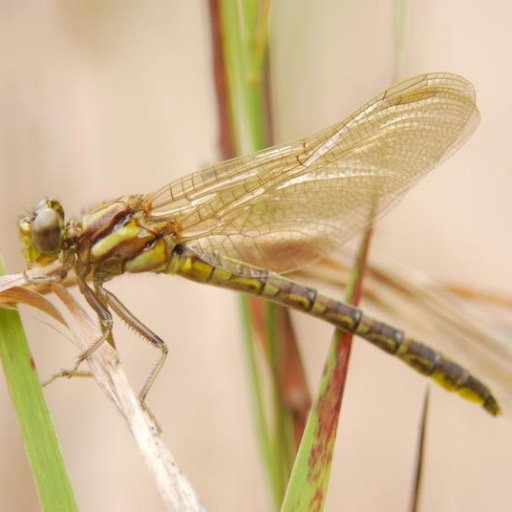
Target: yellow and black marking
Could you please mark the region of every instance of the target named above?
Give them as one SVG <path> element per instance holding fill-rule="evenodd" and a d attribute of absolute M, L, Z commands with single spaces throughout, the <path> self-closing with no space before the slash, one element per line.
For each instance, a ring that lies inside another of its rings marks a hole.
<path fill-rule="evenodd" d="M 181 246 L 173 252 L 173 263 L 166 271 L 189 279 L 264 297 L 279 304 L 307 313 L 324 320 L 345 331 L 351 332 L 363 338 L 387 353 L 397 357 L 420 373 L 429 377 L 448 391 L 455 392 L 465 399 L 479 404 L 492 415 L 499 414 L 499 406 L 490 389 L 461 366 L 448 359 L 439 352 L 416 340 L 406 337 L 404 332 L 364 314 L 360 309 L 322 295 L 315 290 L 298 284 L 275 274 L 237 275 L 231 272 L 213 266 L 185 247 Z"/>

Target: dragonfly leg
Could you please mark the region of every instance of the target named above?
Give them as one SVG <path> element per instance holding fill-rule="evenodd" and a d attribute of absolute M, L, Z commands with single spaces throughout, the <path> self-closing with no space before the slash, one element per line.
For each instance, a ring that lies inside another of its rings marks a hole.
<path fill-rule="evenodd" d="M 87 302 L 97 314 L 100 321 L 102 331 L 102 335 L 89 347 L 78 356 L 77 361 L 73 369 L 69 373 L 77 373 L 78 368 L 83 361 L 85 360 L 101 346 L 104 341 L 108 340 L 111 345 L 114 345 L 111 336 L 113 324 L 113 319 L 111 314 L 108 310 L 106 305 L 99 299 L 99 294 L 91 289 L 85 281 L 81 280 L 78 283 L 79 287 Z"/>
<path fill-rule="evenodd" d="M 110 338 L 112 329 L 113 321 L 112 316 L 105 306 L 100 300 L 97 295 L 83 280 L 79 280 L 78 284 L 84 296 L 89 304 L 95 311 L 100 319 L 103 335 L 89 347 L 79 355 L 75 364 L 72 369 L 63 369 L 53 375 L 48 379 L 42 383 L 43 388 L 60 378 L 85 377 L 90 377 L 93 375 L 89 372 L 84 372 L 77 370 L 84 360 L 85 360 L 100 347 L 102 343 Z"/>
<path fill-rule="evenodd" d="M 53 374 L 46 380 L 41 383 L 42 387 L 46 387 L 52 383 L 56 380 L 62 378 L 74 378 L 78 377 L 85 378 L 89 378 L 94 377 L 92 373 L 87 371 L 81 372 L 83 371 L 77 371 L 73 369 L 65 370 L 67 369 L 63 369 L 58 372 Z"/>
<path fill-rule="evenodd" d="M 129 310 L 114 294 L 104 288 L 100 283 L 95 283 L 99 292 L 105 299 L 105 301 L 112 309 L 126 324 L 137 332 L 145 339 L 151 343 L 151 345 L 160 350 L 161 354 L 159 359 L 153 368 L 139 394 L 139 400 L 143 404 L 149 391 L 165 363 L 168 353 L 168 348 L 164 340 L 157 335 L 129 311 Z"/>

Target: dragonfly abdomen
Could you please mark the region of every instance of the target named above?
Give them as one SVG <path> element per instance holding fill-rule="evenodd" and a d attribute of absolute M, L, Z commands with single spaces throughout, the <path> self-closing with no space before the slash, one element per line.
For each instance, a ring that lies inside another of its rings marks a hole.
<path fill-rule="evenodd" d="M 478 404 L 494 416 L 501 412 L 497 401 L 488 386 L 476 378 L 465 368 L 446 357 L 440 352 L 419 341 L 409 337 L 402 331 L 364 314 L 357 328 L 354 333 L 390 354 L 395 356 L 420 373 L 427 376 L 448 391 L 455 392 L 465 399 Z"/>
<path fill-rule="evenodd" d="M 386 352 L 397 357 L 421 374 L 428 376 L 448 391 L 455 392 L 465 399 L 479 404 L 494 416 L 499 413 L 498 403 L 487 386 L 473 376 L 464 368 L 428 346 L 405 335 L 404 332 L 365 314 L 358 308 L 330 298 L 317 292 L 315 289 L 300 285 L 277 274 L 261 272 L 250 272 L 237 274 L 212 265 L 185 247 L 178 245 L 174 251 L 167 272 L 199 282 L 236 290 L 263 297 L 280 304 L 306 313 L 328 322 L 340 329 L 356 334 Z"/>

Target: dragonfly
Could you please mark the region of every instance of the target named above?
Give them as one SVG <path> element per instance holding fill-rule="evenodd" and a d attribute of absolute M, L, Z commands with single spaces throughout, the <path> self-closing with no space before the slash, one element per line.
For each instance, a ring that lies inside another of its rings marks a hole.
<path fill-rule="evenodd" d="M 98 317 L 104 335 L 79 356 L 75 369 L 111 335 L 114 313 L 162 353 L 138 396 L 143 403 L 169 352 L 165 341 L 139 320 L 105 285 L 110 279 L 125 273 L 153 272 L 180 276 L 197 282 L 248 293 L 311 315 L 362 338 L 432 379 L 444 388 L 480 405 L 493 416 L 501 410 L 490 388 L 458 363 L 394 327 L 371 317 L 358 308 L 322 294 L 315 289 L 290 280 L 283 275 L 337 250 L 348 239 L 364 230 L 399 200 L 412 185 L 464 143 L 476 128 L 479 118 L 474 88 L 466 78 L 451 73 L 429 73 L 406 80 L 387 89 L 343 120 L 313 135 L 210 166 L 176 180 L 149 194 L 126 195 L 98 204 L 75 220 L 66 221 L 62 204 L 54 199 L 43 199 L 30 214 L 19 220 L 19 228 L 27 268 L 42 267 L 61 261 L 60 280 L 74 270 L 79 289 Z"/>

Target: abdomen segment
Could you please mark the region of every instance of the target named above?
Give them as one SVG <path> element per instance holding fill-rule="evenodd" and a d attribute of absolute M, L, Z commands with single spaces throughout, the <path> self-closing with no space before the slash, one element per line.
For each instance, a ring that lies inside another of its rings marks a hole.
<path fill-rule="evenodd" d="M 203 260 L 185 247 L 177 245 L 166 272 L 181 276 L 194 281 L 244 292 L 261 297 L 319 318 L 342 330 L 350 332 L 368 341 L 382 350 L 397 357 L 420 373 L 429 377 L 448 391 L 455 392 L 467 400 L 479 404 L 492 415 L 497 415 L 500 411 L 497 401 L 488 387 L 463 367 L 423 343 L 407 336 L 404 332 L 365 314 L 360 309 L 322 295 L 312 288 L 301 285 L 275 274 L 267 274 L 258 270 L 251 276 L 249 271 L 246 275 L 236 274 L 214 266 Z"/>

